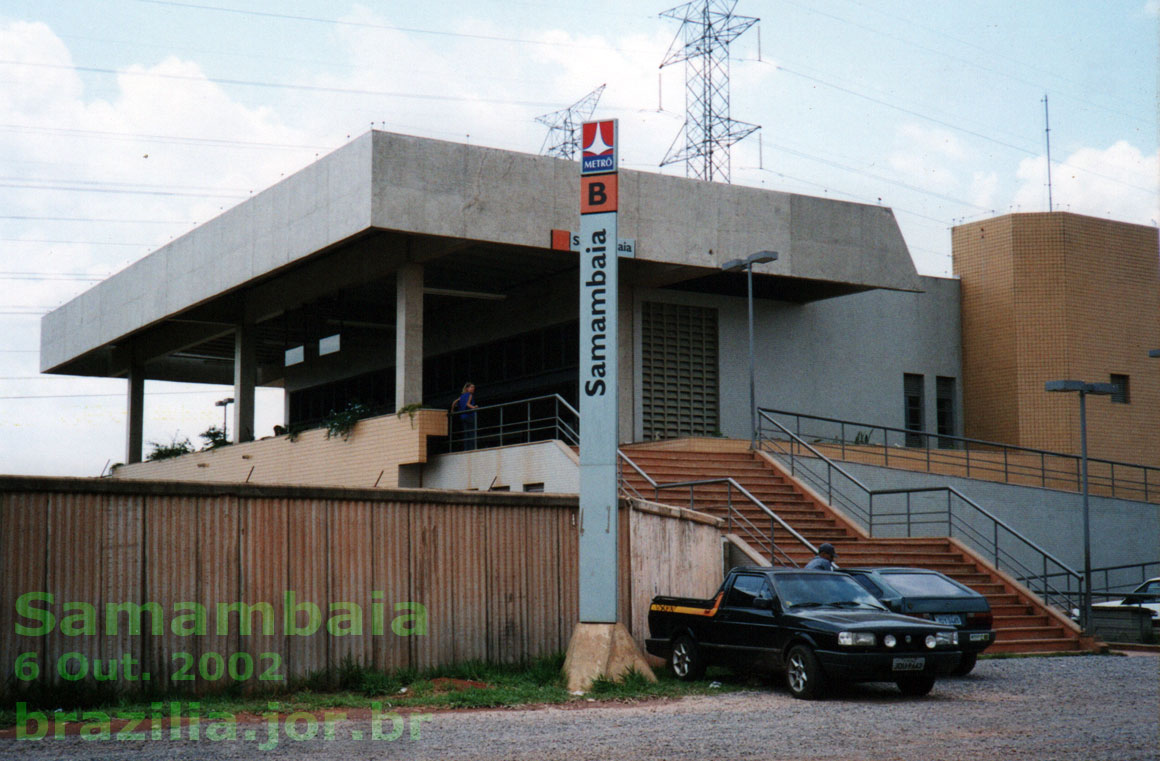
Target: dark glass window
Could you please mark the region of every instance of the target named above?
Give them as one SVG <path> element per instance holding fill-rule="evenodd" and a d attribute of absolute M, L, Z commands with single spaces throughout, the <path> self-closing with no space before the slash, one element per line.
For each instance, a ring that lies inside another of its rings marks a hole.
<path fill-rule="evenodd" d="M 920 434 L 924 429 L 925 412 L 924 407 L 924 375 L 905 373 L 904 378 L 904 426 L 907 430 L 917 432 L 906 434 L 906 447 L 924 447 L 924 437 Z"/>
<path fill-rule="evenodd" d="M 1113 403 L 1130 404 L 1130 391 L 1129 376 L 1121 374 L 1110 374 L 1110 383 L 1114 384 L 1118 386 L 1118 390 L 1111 395 L 1111 400 Z"/>
<path fill-rule="evenodd" d="M 954 440 L 940 437 L 954 436 L 956 423 L 955 416 L 955 378 L 939 376 L 936 379 L 936 418 L 937 432 L 940 436 L 938 443 L 939 448 L 954 448 Z"/>
<path fill-rule="evenodd" d="M 726 604 L 733 607 L 753 607 L 754 598 L 761 592 L 764 580 L 761 576 L 739 575 L 735 580 L 728 597 Z"/>

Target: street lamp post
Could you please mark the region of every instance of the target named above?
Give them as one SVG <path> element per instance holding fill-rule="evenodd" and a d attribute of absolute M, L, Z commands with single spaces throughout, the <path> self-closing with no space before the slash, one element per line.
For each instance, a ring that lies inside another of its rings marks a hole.
<path fill-rule="evenodd" d="M 215 405 L 223 408 L 222 440 L 228 441 L 227 427 L 228 405 L 234 403 L 235 399 L 233 397 L 229 397 L 216 401 Z"/>
<path fill-rule="evenodd" d="M 756 449 L 757 427 L 757 421 L 755 397 L 755 361 L 754 338 L 754 312 L 752 268 L 754 264 L 776 261 L 779 255 L 777 251 L 759 251 L 743 259 L 730 260 L 721 266 L 724 271 L 738 271 L 744 268 L 747 274 L 748 329 L 749 379 L 749 404 L 751 420 L 750 431 L 751 449 Z"/>
<path fill-rule="evenodd" d="M 1092 572 L 1090 542 L 1089 488 L 1086 425 L 1086 398 L 1087 394 L 1110 395 L 1118 390 L 1118 385 L 1110 383 L 1087 383 L 1076 380 L 1058 380 L 1045 382 L 1045 390 L 1049 392 L 1078 392 L 1080 401 L 1082 509 L 1084 558 L 1083 626 L 1085 633 L 1091 634 L 1092 596 Z"/>

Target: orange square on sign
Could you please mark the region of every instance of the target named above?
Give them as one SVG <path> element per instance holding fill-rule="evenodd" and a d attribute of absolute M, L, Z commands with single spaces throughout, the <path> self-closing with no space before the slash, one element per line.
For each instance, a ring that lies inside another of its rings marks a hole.
<path fill-rule="evenodd" d="M 618 202 L 618 177 L 616 173 L 602 175 L 586 176 L 581 176 L 581 195 L 580 214 L 610 212 L 617 212 Z"/>

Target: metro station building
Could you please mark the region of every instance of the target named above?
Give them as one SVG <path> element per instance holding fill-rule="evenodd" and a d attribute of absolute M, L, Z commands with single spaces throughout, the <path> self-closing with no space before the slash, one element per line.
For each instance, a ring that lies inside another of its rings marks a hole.
<path fill-rule="evenodd" d="M 955 279 L 918 275 L 892 211 L 885 207 L 625 170 L 620 172 L 619 236 L 635 245 L 620 261 L 620 439 L 625 442 L 692 436 L 750 437 L 746 273 L 723 271 L 722 264 L 761 251 L 778 251 L 778 260 L 754 266 L 756 393 L 758 406 L 947 435 L 964 435 L 1064 451 L 1078 451 L 1075 399 L 1042 391 L 1044 380 L 1075 377 L 1092 382 L 1127 378 L 1125 399 L 1102 400 L 1093 421 L 1092 455 L 1160 465 L 1160 362 L 1146 355 L 1160 345 L 1160 284 L 1157 229 L 1064 213 L 1011 215 L 954 228 Z M 142 461 L 145 380 L 234 384 L 236 442 L 270 435 L 254 429 L 254 388 L 282 387 L 287 428 L 308 428 L 355 399 L 380 415 L 421 406 L 445 412 L 466 381 L 475 382 L 480 405 L 554 394 L 578 403 L 578 255 L 551 247 L 551 231 L 577 229 L 580 173 L 573 161 L 372 131 L 183 236 L 45 316 L 42 325 L 42 372 L 127 379 L 126 464 Z"/>

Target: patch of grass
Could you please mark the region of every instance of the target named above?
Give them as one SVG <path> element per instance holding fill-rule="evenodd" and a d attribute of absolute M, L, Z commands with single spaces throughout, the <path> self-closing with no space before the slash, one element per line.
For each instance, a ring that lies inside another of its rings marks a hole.
<path fill-rule="evenodd" d="M 263 714 L 274 701 L 282 714 L 297 711 L 318 712 L 333 709 L 371 709 L 378 703 L 385 710 L 404 708 L 493 708 L 595 701 L 631 701 L 709 694 L 747 689 L 746 681 L 714 668 L 708 680 L 681 683 L 665 671 L 657 671 L 658 682 L 650 682 L 643 674 L 633 671 L 617 682 L 601 679 L 583 697 L 568 693 L 563 674 L 564 655 L 558 654 L 523 663 L 503 664 L 474 661 L 424 669 L 408 668 L 385 672 L 363 666 L 348 657 L 333 670 L 313 673 L 280 691 L 244 692 L 246 685 L 240 683 L 225 692 L 197 697 L 187 693 L 147 696 L 122 694 L 78 683 L 35 689 L 7 689 L 0 704 L 0 727 L 12 727 L 16 721 L 16 701 L 28 702 L 28 709 L 51 714 L 55 711 L 99 710 L 109 713 L 134 711 L 152 715 L 154 702 L 198 700 L 202 716 L 214 712 Z"/>

